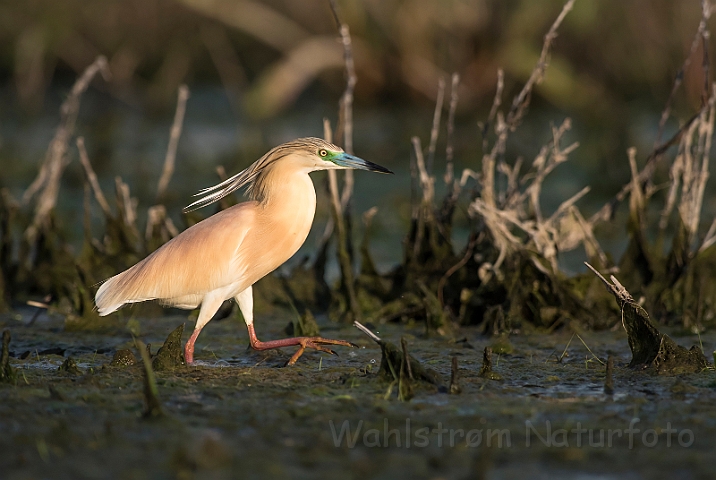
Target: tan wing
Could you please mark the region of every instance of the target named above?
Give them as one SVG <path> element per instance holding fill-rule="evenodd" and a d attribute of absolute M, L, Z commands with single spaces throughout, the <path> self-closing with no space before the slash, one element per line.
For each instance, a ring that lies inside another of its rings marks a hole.
<path fill-rule="evenodd" d="M 220 212 L 192 226 L 132 267 L 104 282 L 97 292 L 95 299 L 100 315 L 106 315 L 115 311 L 125 304 L 157 299 L 166 304 L 190 308 L 197 306 L 208 292 L 231 284 L 240 280 L 247 267 L 242 259 L 241 248 L 247 234 L 255 223 L 257 202 L 246 202 Z"/>

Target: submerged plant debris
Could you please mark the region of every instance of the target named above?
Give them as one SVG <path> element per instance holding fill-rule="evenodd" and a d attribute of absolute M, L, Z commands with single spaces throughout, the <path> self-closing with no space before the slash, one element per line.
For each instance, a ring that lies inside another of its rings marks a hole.
<path fill-rule="evenodd" d="M 425 366 L 418 360 L 408 353 L 406 340 L 402 337 L 400 349 L 394 344 L 378 337 L 357 321 L 353 324 L 380 346 L 381 354 L 381 360 L 379 370 L 380 377 L 386 380 L 393 381 L 406 381 L 414 379 L 424 381 L 439 388 L 444 390 L 444 383 L 439 373 L 430 368 Z"/>
<path fill-rule="evenodd" d="M 82 375 L 82 372 L 78 366 L 74 358 L 70 356 L 65 359 L 63 363 L 59 366 L 57 370 L 68 375 L 77 376 Z"/>
<path fill-rule="evenodd" d="M 604 283 L 620 305 L 622 316 L 622 323 L 628 337 L 628 341 L 632 354 L 632 359 L 629 366 L 637 368 L 641 367 L 653 369 L 657 374 L 673 375 L 687 373 L 694 373 L 702 371 L 710 366 L 702 351 L 695 345 L 688 349 L 676 344 L 669 336 L 661 333 L 652 323 L 646 310 L 638 304 L 624 287 L 613 275 L 610 283 L 594 269 L 591 265 L 587 264 Z"/>

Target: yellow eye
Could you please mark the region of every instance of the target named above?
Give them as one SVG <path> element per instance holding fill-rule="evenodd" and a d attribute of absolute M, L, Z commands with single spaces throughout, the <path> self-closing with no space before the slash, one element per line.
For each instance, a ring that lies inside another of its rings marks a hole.
<path fill-rule="evenodd" d="M 321 149 L 319 152 L 319 155 L 322 157 L 326 157 L 327 155 L 327 151 L 325 149 Z"/>

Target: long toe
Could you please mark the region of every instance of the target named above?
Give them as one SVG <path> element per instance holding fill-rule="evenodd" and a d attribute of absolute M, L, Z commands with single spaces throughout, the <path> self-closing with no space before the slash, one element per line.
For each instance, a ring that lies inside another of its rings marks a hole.
<path fill-rule="evenodd" d="M 344 346 L 349 347 L 353 347 L 357 348 L 359 345 L 346 341 L 342 340 L 328 339 L 321 337 L 311 337 L 310 339 L 313 343 L 317 344 L 336 345 Z"/>
<path fill-rule="evenodd" d="M 330 349 L 322 346 L 319 344 L 310 341 L 306 343 L 306 348 L 311 348 L 316 350 L 334 355 L 337 355 L 337 353 Z"/>

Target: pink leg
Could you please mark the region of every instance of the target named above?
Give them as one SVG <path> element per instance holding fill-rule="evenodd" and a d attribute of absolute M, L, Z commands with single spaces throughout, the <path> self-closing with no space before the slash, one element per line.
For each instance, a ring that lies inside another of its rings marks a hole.
<path fill-rule="evenodd" d="M 219 291 L 207 294 L 202 301 L 201 307 L 194 331 L 185 345 L 184 354 L 187 365 L 193 364 L 194 345 L 202 329 L 211 319 L 223 302 L 223 292 Z"/>
<path fill-rule="evenodd" d="M 200 333 L 201 329 L 195 329 L 185 345 L 184 352 L 185 359 L 187 366 L 193 363 L 194 344 Z"/>
<path fill-rule="evenodd" d="M 304 352 L 306 348 L 310 348 L 335 355 L 335 352 L 320 345 L 338 345 L 352 347 L 356 347 L 356 344 L 341 340 L 326 339 L 321 337 L 297 337 L 265 342 L 258 340 L 252 323 L 247 325 L 251 347 L 257 350 L 265 350 L 285 347 L 290 346 L 299 346 L 299 348 L 287 363 L 287 365 L 293 365 Z"/>

